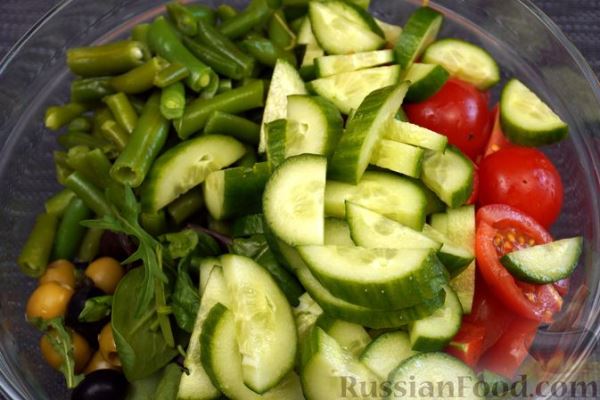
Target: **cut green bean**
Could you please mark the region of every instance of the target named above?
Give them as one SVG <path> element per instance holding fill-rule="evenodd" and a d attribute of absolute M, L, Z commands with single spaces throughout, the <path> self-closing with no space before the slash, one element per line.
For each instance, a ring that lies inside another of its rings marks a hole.
<path fill-rule="evenodd" d="M 217 89 L 217 94 L 223 93 L 228 91 L 232 89 L 233 87 L 233 83 L 231 79 L 220 79 L 219 84 L 218 91 Z"/>
<path fill-rule="evenodd" d="M 193 90 L 197 92 L 210 84 L 210 67 L 199 60 L 183 45 L 170 25 L 163 17 L 158 17 L 151 25 L 148 34 L 149 43 L 154 52 L 172 63 L 178 63 L 185 66 L 189 71 L 190 75 L 186 79 L 188 86 Z"/>
<path fill-rule="evenodd" d="M 270 67 L 274 67 L 278 59 L 283 59 L 293 65 L 296 65 L 296 58 L 292 52 L 284 50 L 275 45 L 272 41 L 257 34 L 250 33 L 240 44 L 241 48 L 243 49 L 261 63 Z"/>
<path fill-rule="evenodd" d="M 189 4 L 185 6 L 188 8 L 188 9 L 197 20 L 201 20 L 212 25 L 216 24 L 216 14 L 214 10 L 210 7 L 200 4 Z"/>
<path fill-rule="evenodd" d="M 124 74 L 111 78 L 110 83 L 115 90 L 128 94 L 138 94 L 150 90 L 154 85 L 154 81 L 156 77 L 167 65 L 166 61 L 158 57 L 154 57 L 144 64 L 129 71 Z"/>
<path fill-rule="evenodd" d="M 92 212 L 80 198 L 76 197 L 71 201 L 58 225 L 54 241 L 51 260 L 56 260 L 60 259 L 71 260 L 75 258 L 86 228 L 81 225 L 81 221 L 88 219 L 92 216 Z"/>
<path fill-rule="evenodd" d="M 188 36 L 195 36 L 197 33 L 197 19 L 189 9 L 183 5 L 175 1 L 166 4 L 167 12 L 171 19 L 175 22 L 175 26 L 184 34 Z"/>
<path fill-rule="evenodd" d="M 72 120 L 69 124 L 67 129 L 70 133 L 72 131 L 89 132 L 92 130 L 92 126 L 93 126 L 91 118 L 85 116 L 81 116 Z"/>
<path fill-rule="evenodd" d="M 181 196 L 167 206 L 167 212 L 176 225 L 180 225 L 190 217 L 202 209 L 204 205 L 204 199 L 200 189 L 192 189 Z"/>
<path fill-rule="evenodd" d="M 198 99 L 188 104 L 182 118 L 175 120 L 175 127 L 180 138 L 184 139 L 197 132 L 203 129 L 206 121 L 212 112 L 217 111 L 221 111 L 235 114 L 255 108 L 264 106 L 264 101 L 265 85 L 263 81 L 259 80 L 241 87 L 222 93 L 210 99 Z"/>
<path fill-rule="evenodd" d="M 91 78 L 87 78 L 77 79 L 72 82 L 70 90 L 71 101 L 75 102 L 88 103 L 99 101 L 106 96 L 115 93 L 115 91 L 110 83 L 111 79 L 110 77 L 93 77 Z"/>
<path fill-rule="evenodd" d="M 168 66 L 161 71 L 157 74 L 154 80 L 154 85 L 163 88 L 182 80 L 189 76 L 189 71 L 186 67 L 182 65 L 177 63 L 173 63 Z"/>
<path fill-rule="evenodd" d="M 104 138 L 112 143 L 118 152 L 123 151 L 129 140 L 129 134 L 115 121 L 111 119 L 106 121 L 102 124 L 101 131 Z"/>
<path fill-rule="evenodd" d="M 86 146 L 92 148 L 99 148 L 111 158 L 115 153 L 115 146 L 103 138 L 82 132 L 68 132 L 68 133 L 58 136 L 57 140 L 59 144 L 67 149 L 77 146 Z"/>
<path fill-rule="evenodd" d="M 142 23 L 133 27 L 131 33 L 131 39 L 145 44 L 147 45 L 148 44 L 147 35 L 150 25 L 147 23 Z"/>
<path fill-rule="evenodd" d="M 180 82 L 176 82 L 169 86 L 162 89 L 160 103 L 160 112 L 166 119 L 171 120 L 183 117 L 186 101 L 184 84 Z"/>
<path fill-rule="evenodd" d="M 65 186 L 72 190 L 86 205 L 86 206 L 92 210 L 99 216 L 107 215 L 111 213 L 111 207 L 101 190 L 78 172 L 74 172 L 65 180 Z"/>
<path fill-rule="evenodd" d="M 220 79 L 218 74 L 213 71 L 212 74 L 215 75 L 211 77 L 211 84 L 205 88 L 203 90 L 200 94 L 199 98 L 206 99 L 210 99 L 214 97 L 218 92 Z"/>
<path fill-rule="evenodd" d="M 145 230 L 149 233 L 154 236 L 158 236 L 166 232 L 167 228 L 167 224 L 165 211 L 162 209 L 154 213 L 140 213 L 140 223 Z"/>
<path fill-rule="evenodd" d="M 208 118 L 204 130 L 205 134 L 223 134 L 231 136 L 245 143 L 257 145 L 259 141 L 260 135 L 260 125 L 242 117 L 220 111 L 214 111 Z"/>
<path fill-rule="evenodd" d="M 99 252 L 101 240 L 104 233 L 104 230 L 96 228 L 88 228 L 81 242 L 78 253 L 76 257 L 78 261 L 83 262 L 89 263 L 93 261 L 97 256 Z"/>
<path fill-rule="evenodd" d="M 272 10 L 266 0 L 252 0 L 245 10 L 239 13 L 235 16 L 223 22 L 219 29 L 225 36 L 231 39 L 241 38 L 257 26 L 264 26 L 272 14 Z"/>
<path fill-rule="evenodd" d="M 110 110 L 106 107 L 99 107 L 95 112 L 92 119 L 93 121 L 93 127 L 92 132 L 93 136 L 99 137 L 103 137 L 101 129 L 103 123 L 109 120 L 115 120 Z"/>
<path fill-rule="evenodd" d="M 142 98 L 134 96 L 129 96 L 130 103 L 131 103 L 135 111 L 138 115 L 141 114 L 146 102 L 144 98 Z"/>
<path fill-rule="evenodd" d="M 46 128 L 56 131 L 73 120 L 78 117 L 86 111 L 86 107 L 84 105 L 77 103 L 69 103 L 62 106 L 52 106 L 47 108 L 45 114 L 45 118 L 44 120 Z"/>
<path fill-rule="evenodd" d="M 273 43 L 276 46 L 284 50 L 289 51 L 295 47 L 296 43 L 296 34 L 292 31 L 288 25 L 282 10 L 277 10 L 271 17 L 268 29 L 269 38 Z"/>
<path fill-rule="evenodd" d="M 109 44 L 90 47 L 71 48 L 67 50 L 67 64 L 71 71 L 76 74 L 84 77 L 95 76 L 114 75 L 126 72 L 144 63 L 149 57 L 149 51 L 146 45 L 141 42 L 129 40 L 125 40 Z"/>
<path fill-rule="evenodd" d="M 155 93 L 150 97 L 132 134 L 127 145 L 116 160 L 110 172 L 111 176 L 118 182 L 131 187 L 138 187 L 143 181 L 153 161 L 158 155 L 165 143 L 168 135 L 169 127 L 169 121 L 164 118 L 160 111 L 160 93 Z"/>
<path fill-rule="evenodd" d="M 90 150 L 85 147 L 81 146 L 70 149 L 68 153 L 66 162 L 70 168 L 79 173 L 95 185 L 101 189 L 107 189 L 112 183 L 109 173 L 111 164 L 107 157 L 98 149 Z"/>
<path fill-rule="evenodd" d="M 60 218 L 63 214 L 68 205 L 75 195 L 70 189 L 64 189 L 47 199 L 45 203 L 45 207 L 46 213 L 54 215 Z"/>
<path fill-rule="evenodd" d="M 105 97 L 104 100 L 117 122 L 128 134 L 132 133 L 137 123 L 138 119 L 137 113 L 135 111 L 128 98 L 124 93 L 121 92 L 116 94 Z"/>
<path fill-rule="evenodd" d="M 231 6 L 226 4 L 221 4 L 223 5 L 218 6 L 216 10 L 217 15 L 222 23 L 234 17 L 238 14 L 237 10 Z"/>
<path fill-rule="evenodd" d="M 235 61 L 228 58 L 226 56 L 210 47 L 191 38 L 183 38 L 183 41 L 186 46 L 191 52 L 217 72 L 222 75 L 226 76 L 233 79 L 242 79 L 249 71 L 244 71 L 243 67 Z"/>
<path fill-rule="evenodd" d="M 56 151 L 53 153 L 53 157 L 55 165 L 55 170 L 57 182 L 64 186 L 67 177 L 73 172 L 66 162 L 67 158 L 67 153 L 60 151 Z"/>
<path fill-rule="evenodd" d="M 26 275 L 35 278 L 39 278 L 45 272 L 51 253 L 58 223 L 58 219 L 56 215 L 45 213 L 41 213 L 36 218 L 35 223 L 27 240 L 21 251 L 18 261 L 21 271 Z"/>

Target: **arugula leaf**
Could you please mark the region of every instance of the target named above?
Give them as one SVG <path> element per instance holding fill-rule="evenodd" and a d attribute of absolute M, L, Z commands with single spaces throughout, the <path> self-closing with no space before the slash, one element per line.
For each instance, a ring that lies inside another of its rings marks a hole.
<path fill-rule="evenodd" d="M 99 296 L 90 298 L 85 301 L 83 310 L 81 312 L 78 317 L 79 321 L 84 322 L 95 322 L 100 320 L 110 315 L 112 306 L 112 295 L 107 295 L 103 296 Z"/>
<path fill-rule="evenodd" d="M 172 310 L 179 327 L 190 334 L 193 330 L 200 303 L 199 289 L 191 280 L 188 270 L 191 264 L 189 256 L 179 261 L 177 277 L 171 303 Z"/>
<path fill-rule="evenodd" d="M 198 235 L 192 229 L 187 229 L 179 232 L 163 234 L 158 238 L 163 245 L 165 250 L 165 257 L 173 260 L 185 257 L 193 251 L 194 251 L 198 243 Z"/>

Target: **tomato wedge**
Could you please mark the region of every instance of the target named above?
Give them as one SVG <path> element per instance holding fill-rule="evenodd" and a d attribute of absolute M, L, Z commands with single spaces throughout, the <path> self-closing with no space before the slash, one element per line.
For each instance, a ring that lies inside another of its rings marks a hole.
<path fill-rule="evenodd" d="M 500 122 L 500 113 L 498 105 L 497 105 L 492 109 L 491 113 L 493 124 L 491 133 L 483 157 L 486 157 L 491 154 L 501 149 L 515 146 L 507 139 L 502 130 Z"/>
<path fill-rule="evenodd" d="M 459 331 L 452 340 L 446 349 L 447 353 L 461 360 L 466 364 L 474 368 L 482 355 L 484 341 L 486 334 L 486 329 L 484 325 L 463 321 Z"/>
<path fill-rule="evenodd" d="M 482 276 L 492 291 L 504 305 L 522 317 L 539 322 L 551 322 L 553 316 L 562 306 L 562 298 L 552 284 L 542 285 L 529 284 L 516 280 L 503 266 L 498 259 L 504 255 L 512 251 L 552 241 L 551 235 L 532 218 L 509 206 L 496 204 L 482 207 L 477 211 L 476 218 L 477 225 L 476 240 L 476 258 Z"/>

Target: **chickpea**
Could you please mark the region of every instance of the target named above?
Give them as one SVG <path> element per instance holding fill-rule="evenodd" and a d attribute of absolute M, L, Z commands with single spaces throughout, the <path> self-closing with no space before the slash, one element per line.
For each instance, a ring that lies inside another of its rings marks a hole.
<path fill-rule="evenodd" d="M 80 373 L 86 365 L 91 356 L 91 348 L 85 339 L 76 332 L 70 331 L 73 345 L 73 352 L 75 363 L 75 372 Z M 62 355 L 56 351 L 48 337 L 48 335 L 56 336 L 56 332 L 52 331 L 51 332 L 43 336 L 40 341 L 40 347 L 42 355 L 48 364 L 53 368 L 58 370 L 63 362 Z"/>
<path fill-rule="evenodd" d="M 99 351 L 104 359 L 114 366 L 120 367 L 121 365 L 114 338 L 111 323 L 107 323 L 103 328 L 99 335 L 98 342 L 99 340 Z"/>
<path fill-rule="evenodd" d="M 57 260 L 49 264 L 45 272 L 39 280 L 40 285 L 50 282 L 55 282 L 73 289 L 75 288 L 76 279 L 75 272 L 75 268 L 74 264 L 67 260 L 61 259 L 62 260 Z"/>
<path fill-rule="evenodd" d="M 106 369 L 120 370 L 120 368 L 110 363 L 103 358 L 100 351 L 96 351 L 88 363 L 84 371 L 86 375 L 97 370 Z"/>
<path fill-rule="evenodd" d="M 119 282 L 124 274 L 124 270 L 118 261 L 110 257 L 102 257 L 89 264 L 85 271 L 85 275 L 88 277 L 94 282 L 95 286 L 99 288 L 109 295 L 114 293 Z"/>
<path fill-rule="evenodd" d="M 37 287 L 30 297 L 27 303 L 26 310 L 27 319 L 31 320 L 35 318 L 39 318 L 46 320 L 65 315 L 70 300 L 73 294 L 73 290 L 69 287 L 63 286 L 55 282 L 48 282 Z"/>

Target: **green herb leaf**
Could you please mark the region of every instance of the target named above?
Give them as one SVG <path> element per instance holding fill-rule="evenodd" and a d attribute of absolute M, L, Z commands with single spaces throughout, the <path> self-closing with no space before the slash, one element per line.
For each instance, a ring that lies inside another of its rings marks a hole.
<path fill-rule="evenodd" d="M 192 281 L 188 272 L 190 264 L 190 257 L 186 257 L 180 261 L 174 290 L 171 302 L 171 306 L 178 326 L 185 331 L 191 333 L 193 330 L 200 303 L 199 289 Z"/>
<path fill-rule="evenodd" d="M 238 238 L 233 240 L 233 244 L 229 247 L 232 253 L 244 256 L 251 258 L 255 258 L 267 245 L 264 235 L 254 235 L 248 238 Z"/>
<path fill-rule="evenodd" d="M 60 367 L 60 370 L 65 377 L 66 383 L 68 388 L 71 389 L 75 387 L 83 380 L 84 376 L 75 374 L 75 369 L 74 348 L 72 334 L 65 326 L 64 321 L 62 317 L 58 317 L 47 321 L 38 321 L 38 327 L 47 332 L 46 336 L 53 348 L 61 357 L 63 361 Z"/>
<path fill-rule="evenodd" d="M 100 320 L 110 315 L 112 306 L 112 300 L 113 296 L 109 295 L 104 296 L 99 296 L 90 298 L 85 301 L 84 307 L 80 314 L 78 318 L 82 322 L 95 322 Z"/>
<path fill-rule="evenodd" d="M 182 374 L 182 370 L 178 365 L 174 364 L 169 364 L 164 368 L 163 373 L 155 392 L 153 399 L 158 400 L 176 400 L 180 382 Z"/>
<path fill-rule="evenodd" d="M 193 252 L 198 244 L 198 235 L 191 228 L 174 233 L 168 233 L 160 236 L 159 239 L 164 246 L 165 250 L 165 257 L 169 258 L 173 260 L 185 257 Z"/>

